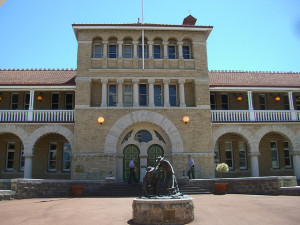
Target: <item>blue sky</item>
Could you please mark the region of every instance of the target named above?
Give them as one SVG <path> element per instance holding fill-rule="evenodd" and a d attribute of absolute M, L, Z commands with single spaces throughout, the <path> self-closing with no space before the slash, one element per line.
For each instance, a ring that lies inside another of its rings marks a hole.
<path fill-rule="evenodd" d="M 214 28 L 208 40 L 208 64 L 210 70 L 227 70 L 300 72 L 300 0 L 158 0 L 144 0 L 144 23 L 182 24 L 183 18 L 191 14 L 198 19 L 196 25 L 212 25 Z M 0 8 L 0 69 L 45 68 L 76 68 L 77 45 L 71 24 L 76 23 L 135 23 L 141 15 L 141 0 L 52 0 L 7 0 Z"/>

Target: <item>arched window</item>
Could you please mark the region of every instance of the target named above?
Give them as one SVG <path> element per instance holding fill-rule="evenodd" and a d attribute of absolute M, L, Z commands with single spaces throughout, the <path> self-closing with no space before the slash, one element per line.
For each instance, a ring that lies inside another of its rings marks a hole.
<path fill-rule="evenodd" d="M 164 143 L 165 143 L 164 139 L 162 137 L 157 131 L 154 131 L 156 135 L 157 138 Z"/>
<path fill-rule="evenodd" d="M 126 142 L 126 140 L 127 142 L 130 137 L 131 137 L 132 131 L 130 131 L 124 138 L 122 141 L 122 144 Z"/>
<path fill-rule="evenodd" d="M 103 49 L 102 40 L 101 38 L 97 38 L 93 40 L 93 45 L 92 58 L 102 58 L 103 54 Z"/>
<path fill-rule="evenodd" d="M 152 135 L 150 134 L 151 133 L 145 130 L 140 130 L 142 131 L 138 131 L 135 135 L 134 140 L 135 140 L 141 143 L 142 142 L 146 142 L 146 143 L 152 140 Z"/>

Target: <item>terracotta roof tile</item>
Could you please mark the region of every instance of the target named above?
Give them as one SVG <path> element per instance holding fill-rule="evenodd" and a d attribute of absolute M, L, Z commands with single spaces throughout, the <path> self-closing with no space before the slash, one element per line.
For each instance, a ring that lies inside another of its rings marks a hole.
<path fill-rule="evenodd" d="M 19 70 L 20 69 L 14 70 L 0 70 L 0 86 L 18 86 L 22 85 L 29 86 L 35 86 L 39 85 L 46 86 L 52 85 L 59 86 L 75 86 L 76 70 L 70 69 L 63 69 L 57 70 L 45 69 L 23 70 L 25 69 Z"/>
<path fill-rule="evenodd" d="M 295 87 L 300 87 L 300 73 L 286 72 L 288 73 L 276 72 L 251 72 L 229 71 L 209 71 L 210 81 L 210 86 L 213 87 Z"/>

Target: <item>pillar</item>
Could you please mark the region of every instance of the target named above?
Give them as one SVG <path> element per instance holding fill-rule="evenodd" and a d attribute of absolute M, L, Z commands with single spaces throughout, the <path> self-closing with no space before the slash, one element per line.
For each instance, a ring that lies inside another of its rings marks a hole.
<path fill-rule="evenodd" d="M 168 43 L 170 42 L 166 41 L 163 41 L 162 43 L 164 47 L 164 53 L 163 58 L 168 58 Z"/>
<path fill-rule="evenodd" d="M 138 107 L 139 105 L 139 100 L 138 95 L 139 95 L 138 91 L 138 87 L 139 79 L 134 79 L 132 80 L 133 86 L 133 105 L 134 107 Z"/>
<path fill-rule="evenodd" d="M 253 102 L 252 95 L 252 91 L 248 91 L 247 93 L 248 97 L 248 108 L 250 112 L 250 121 L 255 121 L 255 117 L 253 109 Z"/>
<path fill-rule="evenodd" d="M 118 47 L 118 58 L 122 58 L 123 56 L 122 48 L 123 42 L 124 41 L 117 41 Z"/>
<path fill-rule="evenodd" d="M 148 80 L 149 86 L 149 107 L 155 107 L 154 100 L 154 85 L 155 81 L 154 79 L 150 79 Z"/>
<path fill-rule="evenodd" d="M 163 80 L 164 86 L 164 107 L 170 107 L 169 98 L 169 84 L 170 80 L 169 79 L 165 79 Z"/>
<path fill-rule="evenodd" d="M 292 121 L 296 121 L 297 119 L 297 113 L 295 111 L 294 107 L 293 94 L 292 92 L 288 92 L 289 103 L 289 107 L 291 112 L 291 117 Z"/>
<path fill-rule="evenodd" d="M 137 58 L 138 56 L 138 50 L 137 45 L 138 47 L 138 41 L 134 41 L 132 42 L 133 46 L 133 58 Z"/>
<path fill-rule="evenodd" d="M 179 85 L 179 89 L 180 103 L 180 107 L 186 107 L 185 98 L 185 93 L 184 88 L 185 80 L 183 79 L 179 79 L 178 81 Z"/>
<path fill-rule="evenodd" d="M 295 151 L 292 153 L 293 157 L 293 162 L 294 172 L 294 176 L 296 176 L 297 180 L 300 180 L 300 151 Z"/>
<path fill-rule="evenodd" d="M 108 79 L 101 79 L 102 87 L 102 96 L 101 107 L 107 107 L 107 87 Z"/>
<path fill-rule="evenodd" d="M 33 156 L 32 154 L 24 153 L 25 162 L 24 169 L 24 178 L 27 179 L 32 179 L 32 160 Z"/>
<path fill-rule="evenodd" d="M 251 157 L 250 161 L 251 159 L 251 176 L 254 177 L 259 177 L 259 169 L 258 156 L 261 154 L 258 152 L 252 152 L 254 153 L 249 153 L 250 158 Z"/>
<path fill-rule="evenodd" d="M 117 79 L 118 88 L 117 89 L 118 98 L 117 99 L 117 107 L 123 107 L 123 84 L 124 80 L 122 79 Z"/>
<path fill-rule="evenodd" d="M 107 49 L 108 41 L 102 41 L 103 45 L 103 52 L 102 55 L 103 53 L 103 58 L 107 58 Z"/>
<path fill-rule="evenodd" d="M 29 105 L 28 117 L 28 121 L 32 121 L 33 120 L 33 116 L 34 102 L 34 98 L 35 92 L 34 90 L 30 90 L 30 94 Z"/>
<path fill-rule="evenodd" d="M 153 58 L 153 47 L 154 41 L 148 41 L 148 46 L 149 50 L 148 48 L 149 53 L 149 57 L 147 58 Z"/>
<path fill-rule="evenodd" d="M 179 59 L 182 59 L 183 57 L 183 50 L 182 45 L 183 47 L 183 42 L 177 42 L 178 47 Z"/>

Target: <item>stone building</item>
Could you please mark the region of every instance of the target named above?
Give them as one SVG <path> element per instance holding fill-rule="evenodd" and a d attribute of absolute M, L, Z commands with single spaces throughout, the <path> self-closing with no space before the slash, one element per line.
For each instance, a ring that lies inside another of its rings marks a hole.
<path fill-rule="evenodd" d="M 114 176 L 120 182 L 127 181 L 129 174 L 128 163 L 132 157 L 136 158 L 138 178 L 142 178 L 148 165 L 155 166 L 155 157 L 162 155 L 172 162 L 177 177 L 187 173 L 188 154 L 192 155 L 195 161 L 196 178 L 215 178 L 215 166 L 217 162 L 226 162 L 230 168 L 229 177 L 294 175 L 300 179 L 300 80 L 300 73 L 245 72 L 237 71 L 208 71 L 206 42 L 213 27 L 195 25 L 195 19 L 189 15 L 181 25 L 147 24 L 136 23 L 130 24 L 73 24 L 73 29 L 78 43 L 77 70 L 0 70 L 0 178 L 21 178 L 102 180 L 109 176 Z"/>

